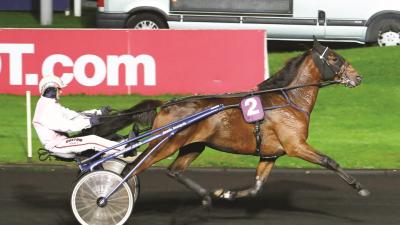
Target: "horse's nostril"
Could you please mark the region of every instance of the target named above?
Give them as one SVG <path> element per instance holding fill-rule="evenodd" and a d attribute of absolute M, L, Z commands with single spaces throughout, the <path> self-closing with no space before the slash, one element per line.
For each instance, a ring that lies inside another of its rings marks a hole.
<path fill-rule="evenodd" d="M 358 76 L 356 77 L 357 81 L 362 81 L 362 77 L 360 76 Z"/>

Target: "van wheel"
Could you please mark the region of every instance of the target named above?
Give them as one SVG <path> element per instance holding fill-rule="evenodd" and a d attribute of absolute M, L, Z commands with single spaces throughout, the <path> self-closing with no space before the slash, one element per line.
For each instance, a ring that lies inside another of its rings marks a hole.
<path fill-rule="evenodd" d="M 400 21 L 399 19 L 391 18 L 384 18 L 386 19 L 382 19 L 371 25 L 370 34 L 371 35 L 369 39 L 374 42 L 378 44 L 380 46 L 393 46 L 400 45 Z"/>
<path fill-rule="evenodd" d="M 166 23 L 163 19 L 156 15 L 147 13 L 143 13 L 145 14 L 139 14 L 131 16 L 128 20 L 126 24 L 127 28 L 140 29 L 163 29 L 168 28 L 167 24 Z"/>

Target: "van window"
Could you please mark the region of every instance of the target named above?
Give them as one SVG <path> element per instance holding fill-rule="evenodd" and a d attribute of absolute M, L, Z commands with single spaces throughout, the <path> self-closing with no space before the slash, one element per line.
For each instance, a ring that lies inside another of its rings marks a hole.
<path fill-rule="evenodd" d="M 292 10 L 293 4 L 292 0 L 245 0 L 247 1 L 239 0 L 177 0 L 171 0 L 170 2 L 171 12 L 194 12 L 196 11 L 201 12 L 218 13 L 259 14 L 292 14 Z"/>

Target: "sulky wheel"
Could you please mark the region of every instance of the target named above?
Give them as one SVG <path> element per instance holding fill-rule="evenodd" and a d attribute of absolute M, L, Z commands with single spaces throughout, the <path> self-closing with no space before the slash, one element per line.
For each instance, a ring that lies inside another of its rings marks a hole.
<path fill-rule="evenodd" d="M 120 176 L 110 171 L 101 170 L 88 173 L 79 179 L 72 192 L 71 201 L 72 210 L 77 220 L 84 225 L 101 225 L 124 224 L 128 219 L 133 209 L 135 201 L 131 189 L 127 183 L 123 183 L 115 193 L 109 197 L 107 201 L 102 204 L 102 198 L 114 189 L 122 179 Z"/>
<path fill-rule="evenodd" d="M 117 174 L 121 174 L 125 167 L 126 167 L 127 163 L 124 161 L 120 159 L 117 159 L 113 158 L 115 159 L 111 159 L 104 162 L 102 164 L 103 169 L 106 170 L 111 171 Z"/>
<path fill-rule="evenodd" d="M 121 175 L 127 164 L 128 163 L 123 160 L 119 159 L 112 159 L 105 161 L 102 165 L 103 169 L 106 170 L 111 171 L 117 174 Z M 132 193 L 134 197 L 134 201 L 135 203 L 137 199 L 139 194 L 140 185 L 139 180 L 137 176 L 131 176 L 128 180 L 127 182 L 129 185 L 132 191 Z"/>

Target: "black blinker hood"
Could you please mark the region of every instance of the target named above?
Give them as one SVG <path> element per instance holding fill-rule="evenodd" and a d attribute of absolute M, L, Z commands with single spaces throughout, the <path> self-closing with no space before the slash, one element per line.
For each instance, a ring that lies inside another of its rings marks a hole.
<path fill-rule="evenodd" d="M 312 50 L 312 54 L 313 60 L 319 70 L 324 81 L 328 81 L 333 80 L 335 76 L 339 73 L 342 67 L 345 63 L 345 60 L 340 56 L 334 52 L 332 51 L 327 47 L 323 46 L 317 41 L 315 37 L 314 38 L 314 44 Z M 334 64 L 330 64 L 328 60 L 328 56 L 333 53 L 338 60 Z"/>

